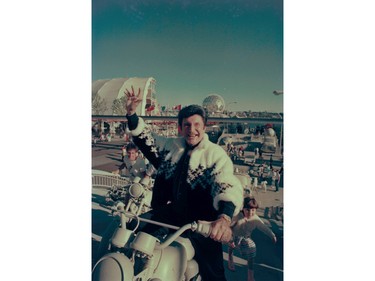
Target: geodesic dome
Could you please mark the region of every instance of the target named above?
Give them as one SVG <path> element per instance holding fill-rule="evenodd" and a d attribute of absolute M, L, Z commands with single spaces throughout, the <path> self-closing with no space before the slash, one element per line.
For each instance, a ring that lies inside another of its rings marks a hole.
<path fill-rule="evenodd" d="M 202 106 L 208 110 L 208 112 L 223 112 L 225 108 L 225 102 L 223 98 L 220 95 L 216 94 L 211 94 L 204 99 L 203 102 Z"/>

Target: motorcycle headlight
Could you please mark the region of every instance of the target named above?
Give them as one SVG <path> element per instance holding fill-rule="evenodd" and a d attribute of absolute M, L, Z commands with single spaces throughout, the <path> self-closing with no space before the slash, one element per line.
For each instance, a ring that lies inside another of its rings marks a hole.
<path fill-rule="evenodd" d="M 133 183 L 129 188 L 129 192 L 132 197 L 137 198 L 138 198 L 143 194 L 144 190 L 143 186 L 139 183 Z"/>

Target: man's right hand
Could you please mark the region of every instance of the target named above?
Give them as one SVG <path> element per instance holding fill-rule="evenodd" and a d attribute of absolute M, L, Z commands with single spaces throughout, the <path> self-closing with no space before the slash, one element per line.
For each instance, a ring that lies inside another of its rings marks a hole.
<path fill-rule="evenodd" d="M 127 115 L 133 115 L 136 111 L 136 109 L 141 102 L 143 97 L 141 94 L 141 90 L 139 87 L 138 92 L 138 93 L 136 96 L 135 94 L 133 86 L 131 86 L 131 91 L 130 91 L 127 89 L 125 89 L 124 93 L 127 97 L 126 106 Z"/>
<path fill-rule="evenodd" d="M 210 238 L 216 241 L 223 243 L 228 243 L 232 238 L 232 230 L 230 227 L 230 222 L 223 217 L 221 217 L 215 221 L 213 221 L 211 225 L 211 229 Z"/>

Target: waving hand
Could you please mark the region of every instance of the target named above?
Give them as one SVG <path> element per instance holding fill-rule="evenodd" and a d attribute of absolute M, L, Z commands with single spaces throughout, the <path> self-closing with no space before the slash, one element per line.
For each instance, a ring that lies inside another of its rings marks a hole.
<path fill-rule="evenodd" d="M 130 92 L 127 88 L 124 92 L 124 93 L 127 97 L 126 106 L 127 114 L 129 115 L 133 115 L 136 111 L 136 109 L 141 102 L 143 97 L 141 94 L 141 90 L 139 87 L 137 96 L 136 94 L 135 94 L 133 86 L 131 86 L 131 90 Z"/>

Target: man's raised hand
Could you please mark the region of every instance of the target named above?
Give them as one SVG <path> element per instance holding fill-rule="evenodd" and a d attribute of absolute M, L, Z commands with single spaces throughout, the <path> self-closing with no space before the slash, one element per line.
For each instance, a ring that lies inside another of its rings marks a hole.
<path fill-rule="evenodd" d="M 130 91 L 127 89 L 125 89 L 124 93 L 127 97 L 126 106 L 127 114 L 129 115 L 133 115 L 136 111 L 136 109 L 141 102 L 143 97 L 141 94 L 141 90 L 139 87 L 137 96 L 136 94 L 135 94 L 133 86 L 131 86 L 131 91 Z"/>

